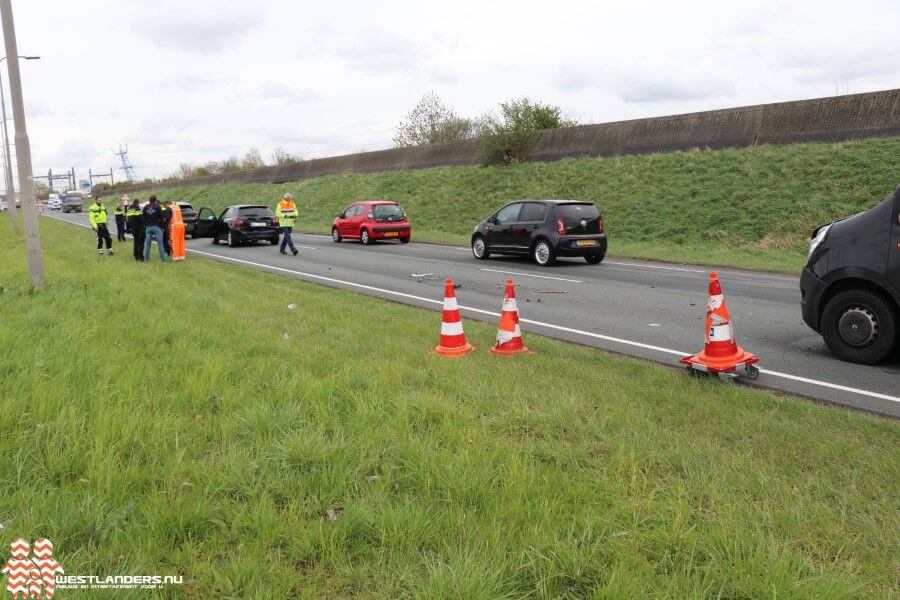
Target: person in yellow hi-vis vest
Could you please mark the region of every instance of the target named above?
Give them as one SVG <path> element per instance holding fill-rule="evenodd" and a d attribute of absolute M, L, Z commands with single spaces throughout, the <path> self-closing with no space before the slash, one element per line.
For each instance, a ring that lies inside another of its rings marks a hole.
<path fill-rule="evenodd" d="M 107 255 L 113 255 L 112 242 L 108 227 L 108 213 L 106 208 L 102 203 L 101 196 L 95 196 L 95 203 L 90 206 L 89 211 L 89 222 L 91 227 L 97 235 L 97 249 L 98 255 L 103 255 L 103 244 L 105 240 Z"/>
<path fill-rule="evenodd" d="M 285 193 L 282 200 L 278 204 L 274 212 L 280 226 L 283 237 L 280 247 L 280 254 L 286 254 L 285 247 L 289 246 L 293 255 L 296 256 L 298 252 L 293 243 L 291 235 L 295 220 L 299 215 L 298 211 L 294 202 L 293 197 L 290 193 Z"/>
<path fill-rule="evenodd" d="M 180 206 L 171 201 L 167 201 L 165 204 L 170 216 L 169 224 L 170 246 L 172 250 L 171 256 L 173 261 L 181 261 L 185 260 L 185 227 Z"/>

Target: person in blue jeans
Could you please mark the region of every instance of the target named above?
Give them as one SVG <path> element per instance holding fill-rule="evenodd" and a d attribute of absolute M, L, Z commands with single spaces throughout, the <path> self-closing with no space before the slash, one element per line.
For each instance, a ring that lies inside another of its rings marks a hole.
<path fill-rule="evenodd" d="M 156 196 L 152 195 L 149 199 L 148 203 L 142 210 L 143 219 L 145 228 L 145 236 L 144 261 L 149 263 L 151 246 L 152 242 L 156 240 L 161 262 L 166 262 L 165 244 L 163 238 L 164 219 L 165 217 L 162 208 L 159 204 Z"/>

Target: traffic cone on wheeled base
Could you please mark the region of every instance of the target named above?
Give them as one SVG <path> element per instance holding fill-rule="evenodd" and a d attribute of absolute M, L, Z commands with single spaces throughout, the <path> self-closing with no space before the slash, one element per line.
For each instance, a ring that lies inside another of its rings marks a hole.
<path fill-rule="evenodd" d="M 463 329 L 459 309 L 455 295 L 453 283 L 451 278 L 446 278 L 440 340 L 439 345 L 435 348 L 435 352 L 444 356 L 462 356 L 476 348 L 467 342 Z"/>
<path fill-rule="evenodd" d="M 493 354 L 505 356 L 531 352 L 524 345 L 521 334 L 513 280 L 507 279 L 505 293 L 495 346 L 490 350 Z"/>
<path fill-rule="evenodd" d="M 736 375 L 738 367 L 743 366 L 748 378 L 755 379 L 759 376 L 759 370 L 755 365 L 758 361 L 758 357 L 740 348 L 736 343 L 734 331 L 731 324 L 731 319 L 716 271 L 711 273 L 709 279 L 709 297 L 707 307 L 705 342 L 704 349 L 699 353 L 679 360 L 694 371 L 718 375 Z"/>

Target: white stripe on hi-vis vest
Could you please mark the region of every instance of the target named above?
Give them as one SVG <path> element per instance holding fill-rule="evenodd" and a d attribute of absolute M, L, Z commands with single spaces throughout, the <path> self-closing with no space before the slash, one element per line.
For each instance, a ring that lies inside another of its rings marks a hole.
<path fill-rule="evenodd" d="M 444 310 L 458 310 L 458 305 L 456 297 L 449 298 L 445 297 L 444 300 Z"/>
<path fill-rule="evenodd" d="M 461 335 L 464 333 L 462 323 L 459 321 L 451 323 L 442 322 L 441 329 L 441 335 Z"/>
<path fill-rule="evenodd" d="M 517 312 L 517 304 L 515 298 L 508 298 L 510 299 L 505 299 L 502 308 L 502 312 L 510 312 L 514 311 Z"/>
<path fill-rule="evenodd" d="M 712 326 L 710 329 L 709 342 L 729 341 L 731 338 L 731 328 L 730 324 L 723 324 L 725 325 Z"/>

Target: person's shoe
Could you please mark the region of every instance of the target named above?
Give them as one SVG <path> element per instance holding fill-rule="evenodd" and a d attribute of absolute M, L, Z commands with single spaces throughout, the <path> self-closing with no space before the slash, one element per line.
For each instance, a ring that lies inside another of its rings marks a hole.
<path fill-rule="evenodd" d="M 294 249 L 293 248 L 292 252 L 294 256 L 297 256 L 299 254 L 298 250 Z"/>
<path fill-rule="evenodd" d="M 107 249 L 107 254 L 111 256 L 112 254 L 113 256 L 114 252 L 112 248 L 108 248 L 110 249 Z"/>
<path fill-rule="evenodd" d="M 100 249 L 99 248 L 97 252 L 98 256 L 102 256 L 103 255 L 103 251 L 104 250 Z"/>
<path fill-rule="evenodd" d="M 287 254 L 285 250 L 280 248 L 279 253 L 285 255 Z"/>

